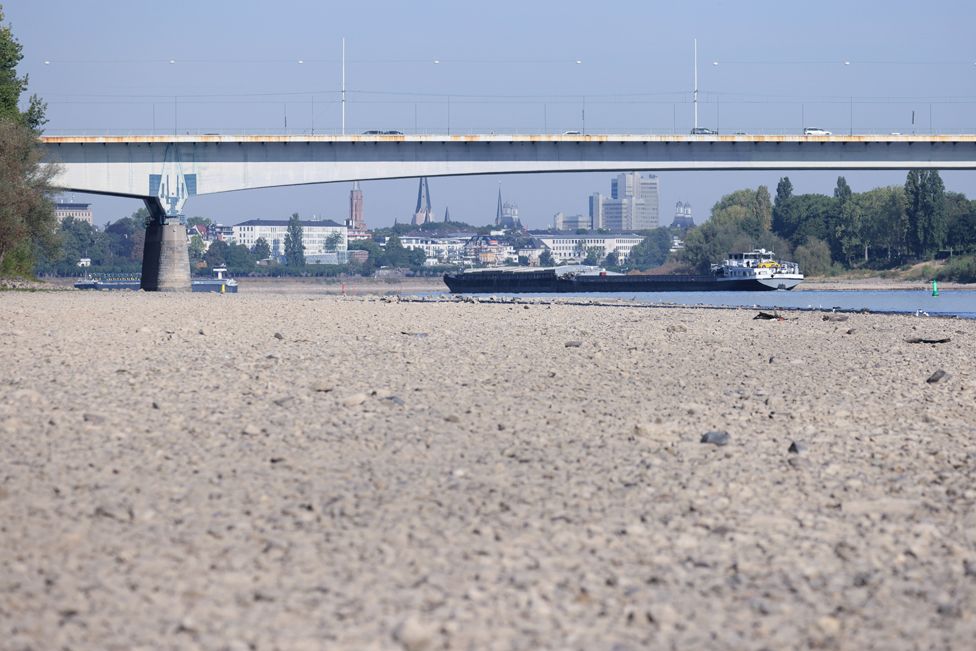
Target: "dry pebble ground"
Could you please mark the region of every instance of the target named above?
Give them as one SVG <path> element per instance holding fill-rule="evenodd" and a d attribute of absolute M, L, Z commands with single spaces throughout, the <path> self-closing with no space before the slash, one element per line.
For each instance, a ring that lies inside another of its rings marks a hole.
<path fill-rule="evenodd" d="M 786 320 L 753 321 L 754 311 L 457 303 L 419 303 L 313 296 L 4 293 L 0 306 L 0 649 L 411 649 L 973 649 L 976 630 L 976 321 L 851 314 L 847 322 L 825 321 L 819 313 L 786 313 Z M 939 344 L 907 343 L 911 339 L 951 339 Z"/>

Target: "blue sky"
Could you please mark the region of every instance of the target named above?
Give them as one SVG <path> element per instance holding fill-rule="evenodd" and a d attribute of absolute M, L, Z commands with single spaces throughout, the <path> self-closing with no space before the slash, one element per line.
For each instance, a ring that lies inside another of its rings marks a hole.
<path fill-rule="evenodd" d="M 795 133 L 807 125 L 845 132 L 976 132 L 976 47 L 971 36 L 976 4 L 962 0 L 896 1 L 853 0 L 807 3 L 760 0 L 677 2 L 381 2 L 217 1 L 5 0 L 4 11 L 25 51 L 21 71 L 30 75 L 31 89 L 49 101 L 47 133 L 242 132 L 284 132 L 339 130 L 340 38 L 347 42 L 347 133 L 378 129 L 427 132 L 535 132 L 686 133 L 692 125 L 692 38 L 699 42 L 700 124 L 724 131 Z M 544 174 L 430 179 L 431 193 L 438 214 L 449 204 L 453 218 L 484 224 L 493 218 L 499 181 L 506 199 L 518 202 L 525 224 L 543 228 L 555 212 L 584 213 L 589 192 L 609 190 L 610 174 Z M 185 210 L 229 224 L 254 217 L 284 217 L 294 212 L 342 220 L 347 213 L 349 183 L 196 197 Z M 669 222 L 675 201 L 690 201 L 699 223 L 719 196 L 741 187 L 777 184 L 776 172 L 660 173 L 662 221 Z M 416 180 L 363 183 L 367 224 L 378 226 L 409 219 L 416 198 Z M 838 174 L 827 172 L 790 173 L 797 192 L 831 192 Z M 140 202 L 89 196 L 100 223 L 129 214 Z M 904 173 L 846 173 L 854 190 L 904 182 Z M 948 188 L 976 196 L 976 176 L 968 172 L 944 173 Z"/>

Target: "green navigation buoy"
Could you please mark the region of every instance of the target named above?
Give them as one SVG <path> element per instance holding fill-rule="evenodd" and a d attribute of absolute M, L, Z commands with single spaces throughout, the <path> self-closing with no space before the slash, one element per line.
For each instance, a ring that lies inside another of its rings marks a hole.
<path fill-rule="evenodd" d="M 939 296 L 938 288 L 936 280 L 932 280 L 932 296 Z"/>

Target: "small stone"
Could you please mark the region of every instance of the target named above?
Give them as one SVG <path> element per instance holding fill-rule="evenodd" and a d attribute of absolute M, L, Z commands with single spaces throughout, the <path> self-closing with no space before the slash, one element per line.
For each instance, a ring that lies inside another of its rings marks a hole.
<path fill-rule="evenodd" d="M 582 342 L 574 340 L 575 341 L 569 341 L 565 343 L 565 347 L 568 348 L 578 348 L 582 346 Z"/>
<path fill-rule="evenodd" d="M 450 414 L 443 419 L 447 422 L 453 423 L 457 423 L 460 422 L 460 418 L 458 416 L 454 414 Z"/>
<path fill-rule="evenodd" d="M 931 375 L 927 378 L 926 382 L 930 384 L 935 384 L 948 377 L 948 374 L 944 370 L 940 369 L 936 371 Z"/>
<path fill-rule="evenodd" d="M 204 330 L 202 328 L 198 330 L 198 334 L 200 335 L 204 335 L 206 334 Z"/>
<path fill-rule="evenodd" d="M 105 422 L 105 418 L 100 415 L 89 413 L 84 413 L 83 418 L 84 422 L 95 424 L 101 424 Z"/>
<path fill-rule="evenodd" d="M 839 322 L 844 322 L 848 320 L 850 316 L 841 314 L 830 314 L 822 316 L 822 321 Z"/>
<path fill-rule="evenodd" d="M 274 335 L 273 335 L 275 339 L 282 340 L 284 339 L 284 335 L 279 332 L 275 332 Z"/>
<path fill-rule="evenodd" d="M 849 335 L 853 335 L 855 333 L 855 329 L 853 328 L 851 328 L 847 330 L 845 334 Z"/>
<path fill-rule="evenodd" d="M 702 435 L 700 442 L 702 443 L 711 444 L 718 446 L 724 446 L 728 444 L 730 440 L 729 432 L 721 431 L 709 431 Z"/>
<path fill-rule="evenodd" d="M 343 406 L 350 407 L 357 406 L 363 404 L 367 399 L 367 394 L 360 392 L 351 395 L 345 398 L 342 402 Z"/>
<path fill-rule="evenodd" d="M 315 392 L 323 393 L 327 393 L 333 391 L 335 387 L 334 383 L 330 381 L 326 380 L 321 380 L 312 384 L 311 388 Z"/>
<path fill-rule="evenodd" d="M 152 403 L 152 407 L 153 409 L 158 410 L 160 409 L 160 405 L 157 402 L 153 401 Z"/>
<path fill-rule="evenodd" d="M 841 627 L 840 621 L 834 617 L 826 616 L 819 619 L 816 624 L 819 633 L 826 638 L 834 638 L 840 633 Z"/>
<path fill-rule="evenodd" d="M 683 333 L 687 332 L 687 328 L 683 325 L 679 324 L 675 324 L 667 326 L 666 331 L 669 333 Z"/>
<path fill-rule="evenodd" d="M 805 443 L 797 441 L 792 441 L 788 449 L 788 453 L 798 454 L 806 451 L 807 447 Z"/>
<path fill-rule="evenodd" d="M 260 434 L 260 429 L 256 425 L 252 424 L 246 424 L 242 429 L 242 434 L 250 436 L 255 436 Z"/>
<path fill-rule="evenodd" d="M 437 629 L 433 625 L 422 622 L 417 617 L 411 616 L 399 624 L 393 631 L 393 639 L 400 644 L 405 651 L 424 651 L 433 648 Z"/>

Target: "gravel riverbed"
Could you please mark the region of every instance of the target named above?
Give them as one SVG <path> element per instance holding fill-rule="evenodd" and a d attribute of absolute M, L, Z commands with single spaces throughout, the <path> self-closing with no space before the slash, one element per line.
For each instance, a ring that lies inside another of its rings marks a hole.
<path fill-rule="evenodd" d="M 755 320 L 750 310 L 400 300 L 303 294 L 155 295 L 141 293 L 3 292 L 0 306 L 0 649 L 349 649 L 364 650 L 505 649 L 972 649 L 976 625 L 976 321 L 858 314 L 827 321 L 820 312 L 782 313 L 783 320 Z"/>

